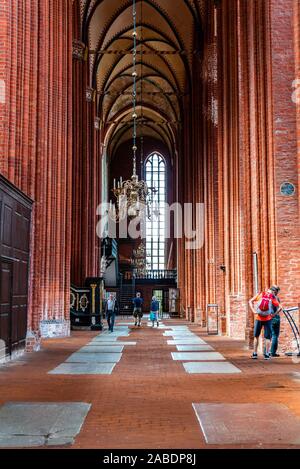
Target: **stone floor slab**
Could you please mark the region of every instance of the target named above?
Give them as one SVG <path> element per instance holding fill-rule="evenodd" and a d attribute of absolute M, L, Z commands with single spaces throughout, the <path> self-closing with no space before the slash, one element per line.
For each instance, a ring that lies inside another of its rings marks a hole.
<path fill-rule="evenodd" d="M 194 374 L 230 374 L 241 373 L 240 369 L 228 362 L 187 362 L 182 364 L 183 365 L 187 373 Z"/>
<path fill-rule="evenodd" d="M 169 330 L 163 333 L 164 336 L 187 336 L 198 337 L 195 333 L 188 331 L 183 331 L 185 330 L 179 331 L 169 331 Z"/>
<path fill-rule="evenodd" d="M 168 329 L 170 328 L 162 324 L 159 324 L 158 329 Z M 147 325 L 148 327 L 152 327 L 152 322 L 148 322 Z M 157 326 L 154 327 L 157 329 Z"/>
<path fill-rule="evenodd" d="M 197 338 L 203 340 L 203 339 L 196 334 L 190 332 L 180 331 L 165 331 L 169 333 L 167 334 L 163 334 L 163 336 L 169 339 L 182 338 Z"/>
<path fill-rule="evenodd" d="M 116 364 L 114 363 L 63 363 L 47 373 L 50 374 L 74 375 L 94 375 L 111 374 Z"/>
<path fill-rule="evenodd" d="M 186 325 L 174 325 L 169 327 L 173 330 L 181 330 L 179 329 L 189 330 L 189 327 Z"/>
<path fill-rule="evenodd" d="M 45 437 L 41 436 L 25 436 L 13 435 L 1 436 L 0 434 L 0 448 L 30 448 L 43 446 L 46 444 L 45 439 Z"/>
<path fill-rule="evenodd" d="M 172 352 L 171 355 L 173 359 L 173 360 L 182 361 L 220 361 L 225 360 L 224 356 L 217 352 L 209 352 L 201 351 L 199 352 Z"/>
<path fill-rule="evenodd" d="M 98 336 L 92 339 L 92 342 L 98 342 L 96 343 L 107 342 L 116 342 L 118 338 L 116 337 L 110 336 L 112 335 L 108 336 L 108 335 L 106 336 L 102 336 L 100 337 Z"/>
<path fill-rule="evenodd" d="M 74 352 L 66 361 L 66 363 L 115 363 L 119 362 L 123 354 L 119 353 L 100 353 Z"/>
<path fill-rule="evenodd" d="M 129 335 L 129 333 L 125 332 L 124 333 L 120 332 L 121 333 L 117 333 L 111 332 L 113 333 L 103 333 L 103 335 L 96 337 L 99 339 L 97 340 L 108 338 L 116 338 L 116 339 L 120 337 L 128 337 Z"/>
<path fill-rule="evenodd" d="M 87 344 L 89 346 L 101 347 L 104 346 L 114 346 L 118 345 L 125 346 L 134 346 L 138 343 L 131 341 L 127 341 L 129 342 L 123 341 L 100 341 L 102 342 L 96 341 L 92 341 Z"/>
<path fill-rule="evenodd" d="M 88 345 L 79 349 L 78 352 L 83 353 L 120 353 L 124 350 L 124 346 L 114 345 L 104 345 L 106 346 L 98 345 L 96 346 L 92 345 Z"/>
<path fill-rule="evenodd" d="M 271 404 L 267 403 L 259 404 L 228 404 L 224 403 L 220 404 L 199 404 L 192 404 L 199 422 L 207 444 L 222 445 L 259 444 L 300 445 L 300 419 L 296 416 L 285 406 L 281 404 Z"/>
<path fill-rule="evenodd" d="M 202 339 L 195 335 L 185 335 L 175 334 L 177 335 L 167 336 L 165 337 L 169 340 L 196 340 L 200 339 L 200 341 L 205 342 Z"/>
<path fill-rule="evenodd" d="M 211 351 L 215 350 L 209 345 L 203 344 L 199 344 L 201 345 L 177 345 L 176 347 L 179 352 L 188 352 L 205 351 Z"/>
<path fill-rule="evenodd" d="M 186 339 L 182 338 L 178 339 L 168 340 L 167 343 L 169 345 L 189 345 L 206 344 L 202 339 L 198 338 L 189 339 L 189 338 Z"/>
<path fill-rule="evenodd" d="M 166 339 L 171 340 L 191 340 L 198 339 L 202 340 L 201 338 L 196 335 L 185 335 L 177 334 L 175 335 L 171 335 L 165 336 Z"/>
<path fill-rule="evenodd" d="M 3 405 L 0 409 L 0 447 L 30 447 L 46 445 L 52 445 L 54 440 L 56 445 L 61 445 L 72 444 L 76 435 L 79 433 L 85 419 L 90 409 L 91 405 L 86 403 L 46 403 L 10 402 Z"/>

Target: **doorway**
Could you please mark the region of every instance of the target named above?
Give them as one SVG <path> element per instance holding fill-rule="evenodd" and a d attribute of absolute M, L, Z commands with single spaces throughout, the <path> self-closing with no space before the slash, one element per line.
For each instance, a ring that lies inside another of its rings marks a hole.
<path fill-rule="evenodd" d="M 159 313 L 160 317 L 163 317 L 164 313 L 168 312 L 169 310 L 168 306 L 169 302 L 169 294 L 168 290 L 158 289 L 156 289 L 152 291 L 153 296 L 155 296 L 159 302 L 160 304 L 160 309 Z"/>

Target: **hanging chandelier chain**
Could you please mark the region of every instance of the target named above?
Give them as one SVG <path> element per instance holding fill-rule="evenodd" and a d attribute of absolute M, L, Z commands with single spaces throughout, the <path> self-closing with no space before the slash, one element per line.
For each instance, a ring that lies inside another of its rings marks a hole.
<path fill-rule="evenodd" d="M 136 176 L 136 152 L 137 148 L 136 146 L 137 128 L 137 124 L 136 103 L 136 94 L 137 74 L 136 65 L 137 43 L 137 38 L 136 15 L 136 0 L 133 0 L 133 75 L 133 131 L 133 175 Z"/>
<path fill-rule="evenodd" d="M 139 180 L 137 173 L 136 161 L 137 143 L 137 122 L 138 118 L 137 113 L 137 41 L 137 19 L 136 0 L 133 0 L 133 8 L 132 12 L 133 18 L 133 47 L 132 74 L 133 80 L 132 99 L 133 115 L 132 113 L 133 123 L 133 144 L 132 148 L 133 152 L 133 173 L 130 179 L 123 181 L 122 176 L 118 182 L 114 178 L 112 190 L 116 199 L 116 204 L 117 210 L 113 210 L 112 202 L 110 202 L 110 213 L 113 213 L 113 217 L 117 220 L 123 219 L 127 214 L 129 218 L 134 218 L 140 215 L 147 216 L 150 220 L 151 214 L 150 206 L 151 207 L 153 200 L 151 194 L 155 192 L 155 188 L 149 188 L 147 183 L 143 179 Z M 143 139 L 141 136 L 141 158 L 143 161 Z M 142 160 L 141 162 L 141 169 L 142 167 Z"/>
<path fill-rule="evenodd" d="M 142 26 L 141 26 L 140 33 L 140 45 L 141 43 L 140 52 L 141 74 L 140 85 L 141 107 L 141 112 L 140 133 L 140 147 L 141 145 L 140 152 L 140 166 L 141 180 L 143 177 L 143 168 L 144 158 L 143 151 L 144 153 L 143 144 L 143 49 L 142 45 L 143 43 Z M 140 7 L 140 19 L 141 25 L 143 24 L 143 3 L 141 0 Z"/>

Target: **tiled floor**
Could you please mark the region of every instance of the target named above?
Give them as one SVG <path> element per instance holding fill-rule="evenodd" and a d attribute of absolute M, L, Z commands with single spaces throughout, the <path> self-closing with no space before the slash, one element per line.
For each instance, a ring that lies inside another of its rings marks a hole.
<path fill-rule="evenodd" d="M 205 361 L 212 362 L 218 360 L 225 360 L 225 359 L 220 353 L 216 352 L 208 351 L 209 352 L 201 351 L 199 352 L 173 352 L 171 353 L 173 360 L 186 361 L 201 361 L 201 362 Z"/>
<path fill-rule="evenodd" d="M 213 347 L 209 346 L 203 339 L 201 339 L 195 334 L 188 330 L 177 332 L 175 328 L 170 328 L 173 330 L 164 332 L 164 337 L 173 337 L 174 341 L 168 340 L 168 345 L 176 345 L 178 352 L 172 352 L 171 355 L 173 360 L 184 362 L 183 366 L 186 372 L 190 374 L 228 374 L 241 372 L 238 368 L 229 363 L 224 363 L 220 365 L 219 361 L 226 360 L 224 356 L 218 352 L 215 352 Z M 185 349 L 179 350 L 178 347 L 198 347 L 198 350 L 191 350 Z M 199 341 L 201 341 L 201 345 L 192 345 Z"/>
<path fill-rule="evenodd" d="M 288 444 L 300 445 L 300 418 L 296 416 L 285 406 L 281 404 L 268 404 L 270 403 L 258 404 L 254 403 L 248 404 L 225 404 L 192 404 L 204 434 L 207 443 L 216 445 L 233 444 L 254 444 L 259 445 L 263 442 L 266 444 Z"/>
<path fill-rule="evenodd" d="M 115 366 L 122 358 L 122 352 L 126 343 L 126 342 L 120 347 L 118 340 L 120 338 L 129 337 L 129 327 L 123 325 L 116 326 L 114 332 L 104 331 L 93 339 L 87 346 L 82 347 L 77 351 L 69 356 L 64 362 L 48 373 L 52 374 L 111 374 Z"/>
<path fill-rule="evenodd" d="M 67 435 L 65 440 L 63 434 L 49 442 L 37 430 L 33 433 L 37 439 L 28 444 L 62 445 L 73 442 L 71 448 L 190 448 L 299 447 L 297 419 L 300 415 L 300 393 L 299 364 L 294 364 L 291 358 L 284 357 L 266 362 L 260 358 L 257 362 L 253 362 L 243 342 L 222 337 L 208 336 L 199 327 L 177 320 L 164 319 L 159 328 L 153 328 L 145 318 L 143 328 L 136 328 L 127 320 L 115 331 L 126 335 L 79 331 L 73 332 L 71 338 L 44 340 L 40 353 L 26 354 L 15 361 L 2 366 L 0 372 L 0 413 L 7 403 L 42 404 L 46 413 L 50 404 L 85 403 L 90 407 L 78 434 Z M 266 407 L 270 405 L 284 407 L 280 421 L 283 428 L 292 424 L 295 431 L 284 438 L 254 438 L 252 433 L 246 438 L 251 406 L 261 404 L 267 412 L 256 412 L 259 428 L 265 428 L 272 420 L 272 414 L 282 407 Z M 13 419 L 21 425 L 24 413 L 13 410 Z M 98 363 L 98 356 L 106 355 L 115 362 Z M 224 360 L 206 360 L 216 353 L 220 354 Z M 75 355 L 85 362 L 68 362 L 69 358 Z M 216 413 L 211 405 L 220 405 L 224 412 Z M 227 419 L 231 412 L 234 417 L 229 426 Z M 210 427 L 218 429 L 211 439 Z M 228 407 L 242 404 L 249 407 Z M 229 428 L 228 432 L 222 433 L 221 428 Z M 236 432 L 244 436 L 240 439 L 236 437 Z M 0 427 L 0 432 L 8 433 Z M 92 361 L 87 356 L 95 357 Z M 50 431 L 52 422 L 49 418 Z M 14 444 L 7 441 L 7 446 Z"/>
<path fill-rule="evenodd" d="M 75 436 L 79 433 L 83 423 L 90 409 L 90 404 L 84 403 L 53 403 L 49 404 L 41 403 L 36 403 L 8 402 L 0 408 L 0 447 L 29 447 L 61 445 L 69 445 L 73 443 Z"/>

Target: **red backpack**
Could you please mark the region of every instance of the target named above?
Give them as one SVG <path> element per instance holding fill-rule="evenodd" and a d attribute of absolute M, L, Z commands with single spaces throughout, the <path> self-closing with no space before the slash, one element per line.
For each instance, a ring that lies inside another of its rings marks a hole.
<path fill-rule="evenodd" d="M 274 299 L 274 295 L 270 293 L 264 292 L 262 293 L 262 297 L 258 303 L 257 308 L 257 313 L 261 316 L 267 316 L 271 314 L 273 310 L 272 305 L 272 300 Z"/>

